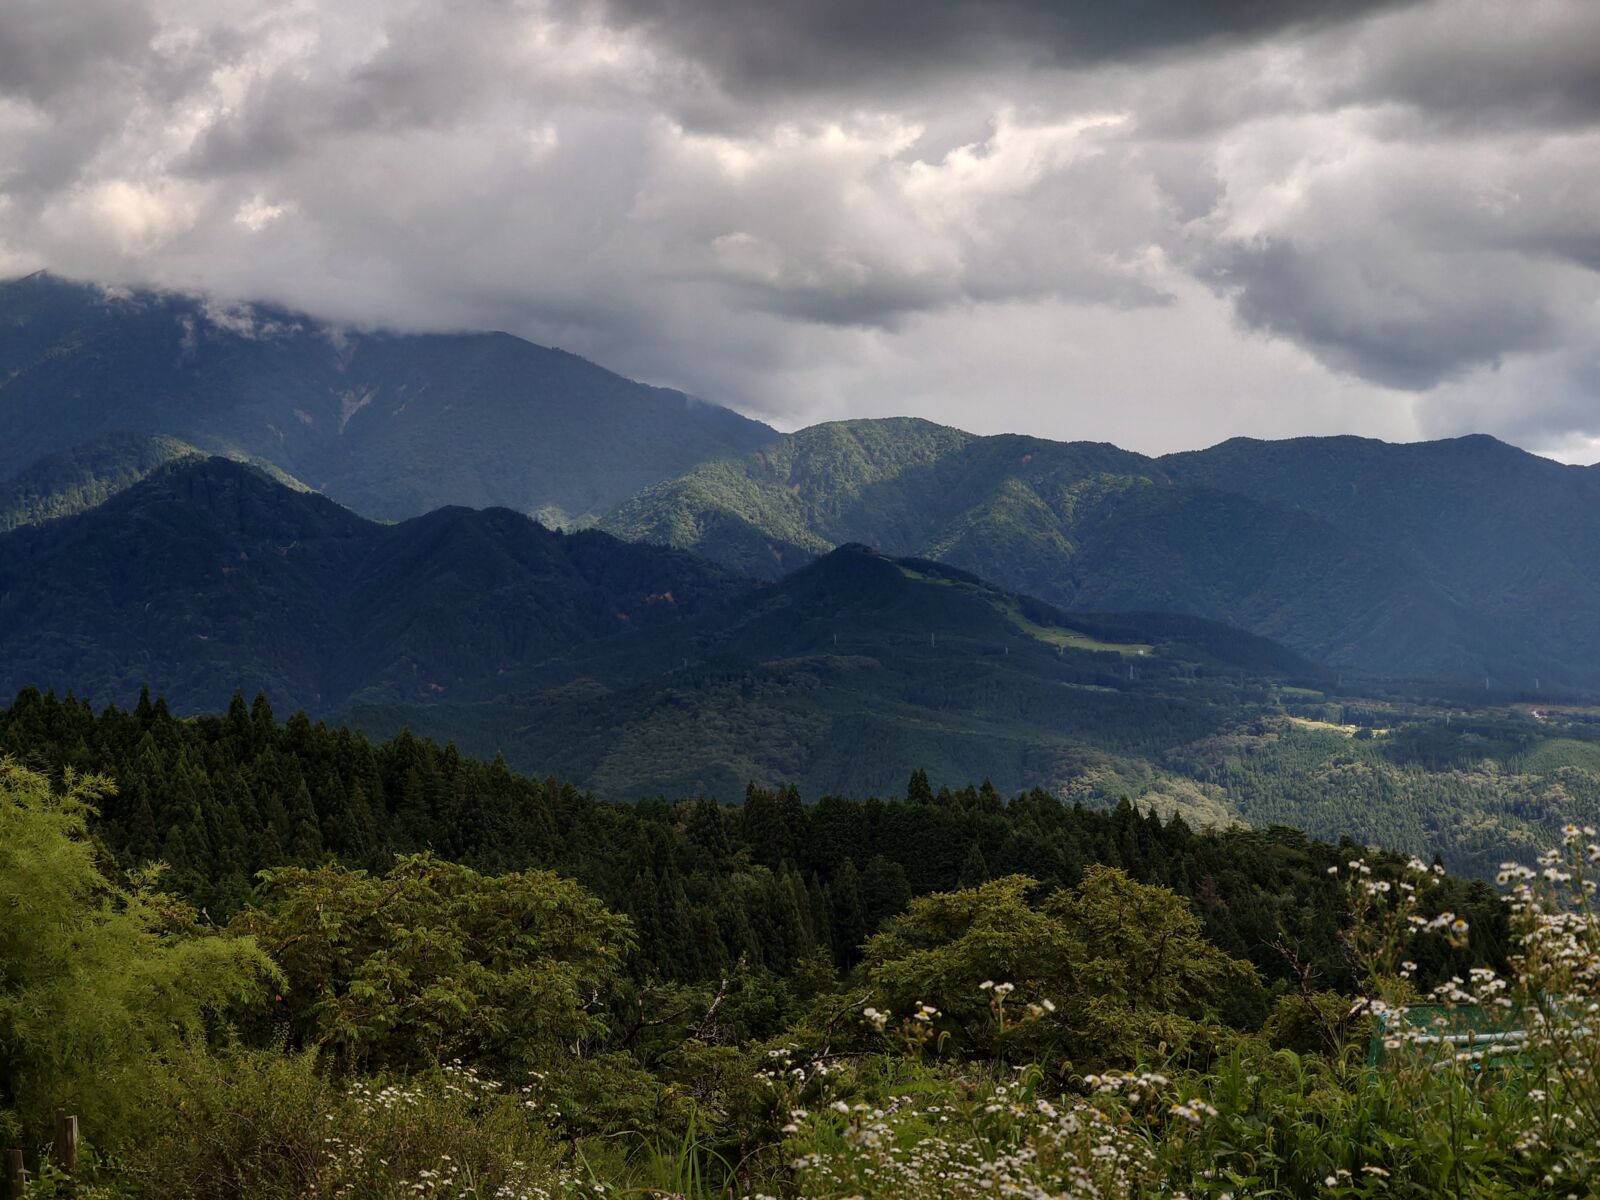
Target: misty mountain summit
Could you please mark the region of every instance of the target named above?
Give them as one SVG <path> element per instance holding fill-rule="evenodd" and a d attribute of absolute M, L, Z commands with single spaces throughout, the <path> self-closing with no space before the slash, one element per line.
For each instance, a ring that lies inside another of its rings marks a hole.
<path fill-rule="evenodd" d="M 777 435 L 763 424 L 672 390 L 639 385 L 580 358 L 502 333 L 407 335 L 346 330 L 264 304 L 229 308 L 178 293 L 101 289 L 42 273 L 0 284 L 0 481 L 41 459 L 109 434 L 155 434 L 178 438 L 208 452 L 264 462 L 372 518 L 399 520 L 448 504 L 509 507 L 556 524 L 586 524 L 646 486 L 712 458 L 755 449 Z"/>

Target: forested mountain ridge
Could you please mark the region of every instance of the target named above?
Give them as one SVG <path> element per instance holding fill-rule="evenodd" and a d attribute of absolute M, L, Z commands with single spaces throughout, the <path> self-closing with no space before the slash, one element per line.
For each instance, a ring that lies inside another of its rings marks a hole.
<path fill-rule="evenodd" d="M 1304 438 L 1282 443 L 1237 440 L 1203 451 L 1154 459 L 1097 443 L 1063 443 L 1012 435 L 979 437 L 910 418 L 834 422 L 805 429 L 744 458 L 712 462 L 646 490 L 607 516 L 601 526 L 626 538 L 672 544 L 768 579 L 841 542 L 860 541 L 889 552 L 941 559 L 1072 610 L 1159 609 L 1208 616 L 1277 639 L 1320 661 L 1388 675 L 1600 686 L 1600 519 L 1600 470 L 1555 464 L 1482 436 L 1403 446 L 1356 438 Z"/>
<path fill-rule="evenodd" d="M 182 712 L 217 710 L 237 687 L 316 713 L 351 710 L 373 729 L 408 722 L 533 770 L 558 770 L 611 798 L 682 789 L 734 799 L 751 779 L 863 793 L 924 762 L 950 777 L 992 777 L 1005 788 L 1072 783 L 1108 803 L 1135 777 L 1134 793 L 1212 821 L 1226 819 L 1214 796 L 1171 782 L 1146 760 L 1159 747 L 1221 732 L 1237 717 L 1245 678 L 1316 683 L 1320 668 L 1268 641 L 1196 618 L 1071 616 L 930 560 L 891 560 L 861 546 L 843 548 L 768 588 L 672 549 L 622 542 L 600 531 L 560 535 L 510 511 L 448 508 L 391 527 L 371 523 L 318 494 L 293 491 L 249 466 L 217 458 L 181 459 L 87 512 L 0 536 L 0 689 L 36 684 L 127 703 L 148 683 Z"/>
<path fill-rule="evenodd" d="M 861 546 L 844 546 L 775 584 L 686 621 L 609 639 L 426 704 L 358 704 L 344 714 L 358 727 L 382 737 L 410 729 L 529 771 L 554 771 L 614 800 L 650 795 L 738 798 L 748 783 L 852 796 L 888 793 L 913 763 L 948 781 L 988 779 L 1004 794 L 1039 786 L 1092 808 L 1112 807 L 1120 796 L 1198 824 L 1292 825 L 1318 835 L 1440 856 L 1454 869 L 1487 876 L 1507 857 L 1530 856 L 1568 825 L 1600 824 L 1600 707 L 1528 703 L 1504 694 L 1402 690 L 1368 699 L 1276 644 L 1212 622 L 1164 614 L 1069 615 L 933 561 L 889 558 Z"/>
<path fill-rule="evenodd" d="M 625 380 L 581 359 L 501 334 L 403 336 L 335 330 L 268 306 L 226 309 L 172 293 L 110 293 L 41 274 L 0 286 L 0 527 L 67 514 L 99 502 L 187 447 L 256 462 L 377 519 L 407 518 L 447 504 L 511 508 L 563 526 L 596 520 L 624 539 L 669 544 L 769 581 L 848 541 L 946 562 L 1074 611 L 1181 611 L 1249 629 L 1334 666 L 1405 677 L 1490 680 L 1495 686 L 1600 685 L 1600 471 L 1557 465 L 1483 437 L 1399 446 L 1359 438 L 1237 439 L 1203 451 L 1152 458 L 1109 446 L 1011 435 L 983 437 L 909 418 L 828 423 L 786 437 L 726 410 Z"/>
<path fill-rule="evenodd" d="M 502 506 L 561 522 L 590 520 L 648 484 L 676 475 L 702 461 L 759 447 L 777 435 L 767 426 L 676 392 L 635 383 L 577 357 L 501 333 L 398 335 L 335 329 L 298 314 L 261 306 L 227 309 L 173 293 L 110 293 L 43 273 L 0 284 L 0 480 L 40 459 L 116 431 L 168 435 L 210 452 L 264 460 L 369 517 L 400 520 L 446 505 Z"/>
<path fill-rule="evenodd" d="M 219 709 L 236 687 L 264 688 L 288 704 L 321 712 L 358 694 L 392 699 L 437 695 L 527 660 L 567 650 L 586 639 L 695 612 L 748 586 L 741 578 L 674 550 L 626 544 L 600 533 L 559 534 L 509 510 L 443 509 L 391 527 L 365 520 L 321 495 L 294 491 L 253 467 L 218 458 L 186 458 L 169 464 L 91 511 L 0 536 L 0 674 L 7 689 L 33 682 L 128 700 L 150 682 L 186 710 Z"/>
<path fill-rule="evenodd" d="M 991 779 L 1004 791 L 1042 785 L 1101 806 L 1127 793 L 1205 824 L 1232 816 L 1218 792 L 1197 787 L 1158 765 L 1163 750 L 1230 730 L 1279 685 L 1319 682 L 1322 669 L 1263 639 L 1210 622 L 1151 614 L 1098 618 L 1067 614 L 931 560 L 893 560 L 860 545 L 843 546 L 777 583 L 682 622 L 594 643 L 426 704 L 356 704 L 347 714 L 360 727 L 385 736 L 404 728 L 454 740 L 469 754 L 502 754 L 519 769 L 556 771 L 616 800 L 644 794 L 700 794 L 735 800 L 749 781 L 851 795 L 885 791 L 919 763 L 943 779 Z"/>
<path fill-rule="evenodd" d="M 9 479 L 0 482 L 0 534 L 16 528 L 87 511 L 136 484 L 169 463 L 209 457 L 197 447 L 165 434 L 112 433 L 42 458 Z M 248 462 L 286 486 L 303 492 L 311 489 L 266 461 L 232 454 L 236 461 Z"/>
<path fill-rule="evenodd" d="M 1200 618 L 1162 614 L 1070 614 L 934 560 L 891 557 L 852 543 L 764 587 L 674 549 L 621 542 L 599 531 L 560 535 L 508 510 L 446 509 L 389 527 L 364 520 L 321 495 L 292 490 L 246 464 L 206 458 L 174 461 L 90 511 L 0 535 L 0 689 L 37 684 L 95 700 L 130 702 L 147 682 L 182 712 L 219 712 L 235 689 L 266 692 L 281 707 L 340 716 L 379 736 L 410 728 L 528 772 L 559 774 L 609 800 L 653 794 L 740 798 L 749 784 L 855 796 L 888 793 L 917 765 L 948 781 L 990 780 L 1007 795 L 1037 786 L 1098 809 L 1125 797 L 1198 823 L 1284 823 L 1443 856 L 1455 867 L 1480 872 L 1566 823 L 1600 820 L 1600 764 L 1593 713 L 1581 706 L 1532 714 L 1503 695 L 1481 718 L 1472 710 L 1489 698 L 1404 692 L 1370 701 L 1278 643 Z"/>

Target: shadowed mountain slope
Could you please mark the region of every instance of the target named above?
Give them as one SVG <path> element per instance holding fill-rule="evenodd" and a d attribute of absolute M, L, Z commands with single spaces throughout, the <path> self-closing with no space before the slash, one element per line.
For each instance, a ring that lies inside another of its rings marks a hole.
<path fill-rule="evenodd" d="M 367 728 L 414 726 L 538 771 L 559 771 L 610 796 L 686 788 L 736 798 L 748 780 L 806 781 L 819 790 L 868 791 L 892 785 L 918 763 L 1012 787 L 1074 786 L 1107 801 L 1125 789 L 1214 820 L 1226 815 L 1216 795 L 1171 780 L 1153 761 L 1167 747 L 1214 735 L 1237 721 L 1264 680 L 1318 682 L 1321 669 L 1267 640 L 1191 616 L 1074 616 L 932 560 L 888 558 L 859 544 L 842 547 L 766 588 L 673 549 L 622 542 L 600 531 L 558 534 L 506 509 L 447 508 L 391 526 L 370 522 L 318 494 L 291 490 L 250 466 L 212 457 L 174 461 L 90 511 L 0 535 L 0 691 L 34 685 L 126 702 L 146 683 L 181 711 L 220 710 L 235 690 L 264 690 L 279 707 L 351 713 Z"/>
<path fill-rule="evenodd" d="M 221 310 L 191 297 L 165 293 L 115 294 L 41 274 L 0 284 L 0 480 L 38 460 L 109 433 L 164 434 L 212 452 L 263 460 L 370 517 L 399 520 L 448 504 L 507 507 L 564 522 L 590 520 L 645 486 L 715 457 L 752 450 L 777 436 L 767 426 L 676 392 L 635 383 L 577 357 L 502 333 L 401 335 L 336 330 L 301 315 L 263 307 Z"/>
<path fill-rule="evenodd" d="M 888 558 L 864 546 L 847 544 L 778 582 L 677 624 L 592 643 L 431 706 L 357 705 L 348 715 L 375 733 L 407 728 L 458 741 L 466 750 L 577 778 L 607 796 L 702 793 L 733 799 L 750 779 L 855 795 L 889 790 L 914 763 L 954 778 L 990 778 L 1003 790 L 1042 784 L 1106 803 L 1125 791 L 1209 821 L 1227 816 L 1219 796 L 1171 777 L 1155 763 L 1165 748 L 1216 735 L 1279 683 L 1321 681 L 1324 671 L 1275 643 L 1212 622 L 1164 614 L 1078 615 L 1005 591 L 960 570 L 928 560 Z"/>
<path fill-rule="evenodd" d="M 34 683 L 124 701 L 147 683 L 185 711 L 220 707 L 236 687 L 266 690 L 283 704 L 321 712 L 356 695 L 397 699 L 439 696 L 511 666 L 622 630 L 680 618 L 748 586 L 734 575 L 676 551 L 626 544 L 600 533 L 557 534 L 510 510 L 445 509 L 391 527 L 370 522 L 317 494 L 293 491 L 247 465 L 210 458 L 172 463 L 91 511 L 0 536 L 0 691 Z"/>

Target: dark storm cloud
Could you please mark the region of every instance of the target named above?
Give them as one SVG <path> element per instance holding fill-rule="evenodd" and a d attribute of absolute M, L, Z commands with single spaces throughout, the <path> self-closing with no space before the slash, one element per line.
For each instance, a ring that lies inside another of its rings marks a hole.
<path fill-rule="evenodd" d="M 1567 129 L 1600 121 L 1600 3 L 1558 3 L 1460 0 L 1407 14 L 1387 27 L 1385 35 L 1365 39 L 1327 91 L 1330 103 L 1392 103 L 1439 127 L 1468 134 L 1518 128 Z M 1331 58 L 1338 59 L 1341 50 L 1326 39 Z"/>
<path fill-rule="evenodd" d="M 147 5 L 136 0 L 85 0 L 81 3 L 67 3 L 62 0 L 9 0 L 0 7 L 0 93 L 20 97 L 36 104 L 46 104 L 93 80 L 115 85 L 122 68 L 143 55 L 158 27 Z"/>
<path fill-rule="evenodd" d="M 1483 277 L 1468 281 L 1460 264 L 1413 264 L 1409 271 L 1375 274 L 1363 260 L 1303 251 L 1286 241 L 1264 241 L 1230 247 L 1217 267 L 1216 281 L 1232 295 L 1239 318 L 1250 325 L 1290 339 L 1333 366 L 1393 388 L 1421 392 L 1471 368 L 1497 366 L 1507 354 L 1545 348 L 1555 342 L 1560 325 L 1537 279 L 1527 279 L 1516 263 L 1485 264 Z"/>
<path fill-rule="evenodd" d="M 600 0 L 612 20 L 640 26 L 714 69 L 739 90 L 808 90 L 817 87 L 871 89 L 912 77 L 1019 61 L 1035 66 L 1078 66 L 1258 37 L 1299 25 L 1343 22 L 1403 4 L 1410 0 L 1078 0 L 806 0 L 755 6 L 744 0 Z"/>

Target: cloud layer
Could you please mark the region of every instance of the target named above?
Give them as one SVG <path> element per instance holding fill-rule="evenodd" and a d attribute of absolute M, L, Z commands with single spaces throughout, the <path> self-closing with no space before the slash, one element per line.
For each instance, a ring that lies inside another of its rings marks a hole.
<path fill-rule="evenodd" d="M 1350 431 L 1405 438 L 1485 430 L 1564 457 L 1594 457 L 1600 426 L 1600 7 L 1583 0 L 1380 2 L 932 0 L 913 9 L 883 0 L 751 6 L 713 0 L 15 0 L 0 9 L 0 273 L 46 267 L 113 283 L 150 283 L 284 303 L 336 321 L 415 328 L 503 327 L 783 423 L 911 411 L 983 431 L 1008 428 L 1165 451 L 1234 435 Z"/>

